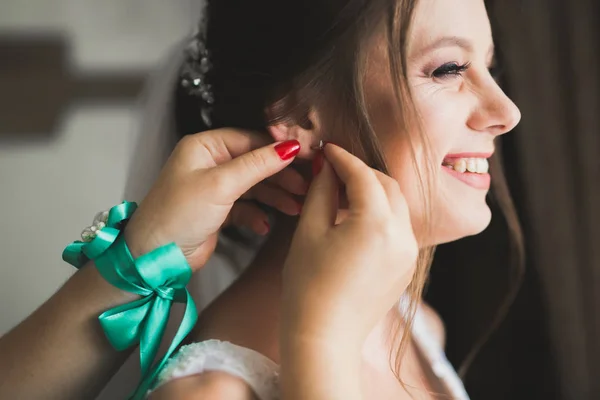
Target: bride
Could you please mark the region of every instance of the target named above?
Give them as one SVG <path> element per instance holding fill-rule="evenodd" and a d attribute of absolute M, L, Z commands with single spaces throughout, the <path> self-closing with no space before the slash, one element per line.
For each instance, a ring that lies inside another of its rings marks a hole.
<path fill-rule="evenodd" d="M 212 0 L 208 5 L 200 32 L 182 54 L 182 67 L 175 61 L 173 114 L 177 135 L 159 134 L 172 128 L 167 121 L 151 119 L 156 135 L 141 136 L 126 198 L 142 197 L 161 166 L 156 157 L 169 154 L 179 137 L 212 128 L 231 127 L 262 131 L 276 141 L 297 140 L 302 148 L 293 166 L 298 173 L 276 187 L 269 183 L 240 203 L 233 214 L 247 230 L 223 235 L 217 253 L 197 277 L 197 295 L 206 307 L 187 347 L 172 359 L 151 399 L 178 398 L 234 399 L 218 395 L 223 388 L 244 387 L 235 399 L 272 399 L 279 395 L 269 389 L 283 357 L 278 331 L 287 320 L 285 298 L 281 308 L 282 270 L 292 244 L 293 234 L 311 236 L 306 230 L 296 232 L 299 214 L 304 216 L 302 178 L 310 181 L 323 165 L 320 141 L 333 142 L 397 181 L 410 212 L 410 224 L 420 249 L 415 273 L 397 308 L 390 303 L 390 311 L 373 323 L 362 344 L 359 378 L 364 399 L 434 398 L 438 396 L 468 398 L 461 382 L 443 354 L 444 328 L 434 311 L 419 300 L 435 245 L 477 234 L 486 228 L 492 215 L 485 201 L 490 187 L 489 160 L 493 158 L 495 139 L 513 129 L 521 117 L 518 109 L 505 95 L 490 73 L 495 61 L 491 28 L 483 0 L 351 0 L 261 1 Z M 329 321 L 337 319 L 336 308 L 320 302 L 323 291 L 335 289 L 314 285 L 307 288 L 313 311 Z M 332 344 L 354 334 L 352 326 L 341 326 L 338 335 L 326 338 Z M 355 288 L 372 296 L 382 296 L 381 288 L 369 286 L 369 279 Z M 361 242 L 349 242 L 338 248 L 324 239 L 331 252 L 349 252 Z M 352 378 L 330 370 L 332 380 Z M 500 170 L 494 170 L 495 184 L 503 184 Z M 269 209 L 254 207 L 253 200 L 269 205 Z M 341 210 L 338 221 L 349 217 Z M 301 254 L 310 262 L 311 252 Z M 341 209 L 347 200 L 340 198 Z"/>

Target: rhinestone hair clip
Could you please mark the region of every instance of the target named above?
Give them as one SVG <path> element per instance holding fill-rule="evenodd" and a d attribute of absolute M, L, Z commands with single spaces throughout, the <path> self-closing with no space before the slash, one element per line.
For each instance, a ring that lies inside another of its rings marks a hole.
<path fill-rule="evenodd" d="M 212 70 L 212 64 L 210 58 L 210 53 L 206 46 L 206 42 L 203 33 L 199 32 L 192 37 L 185 49 L 185 60 L 180 73 L 180 84 L 190 96 L 196 97 L 201 100 L 201 116 L 204 122 L 207 127 L 212 127 L 212 121 L 211 116 L 215 100 L 212 86 L 207 81 L 207 74 Z"/>

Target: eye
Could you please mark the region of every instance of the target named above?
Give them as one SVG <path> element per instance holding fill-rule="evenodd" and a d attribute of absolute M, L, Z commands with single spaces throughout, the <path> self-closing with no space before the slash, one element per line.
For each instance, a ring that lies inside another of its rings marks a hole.
<path fill-rule="evenodd" d="M 458 76 L 462 76 L 462 73 L 469 69 L 471 63 L 466 63 L 461 65 L 453 62 L 444 64 L 433 71 L 434 72 L 430 75 L 434 78 L 442 79 L 446 78 L 450 78 Z"/>

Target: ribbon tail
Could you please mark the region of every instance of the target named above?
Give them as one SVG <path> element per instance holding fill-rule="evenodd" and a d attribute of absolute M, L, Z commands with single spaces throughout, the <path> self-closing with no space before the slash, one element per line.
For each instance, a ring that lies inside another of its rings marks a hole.
<path fill-rule="evenodd" d="M 155 296 L 150 313 L 144 323 L 143 332 L 140 341 L 140 361 L 142 378 L 147 375 L 158 352 L 169 318 L 172 301 Z"/>
<path fill-rule="evenodd" d="M 137 344 L 142 336 L 143 322 L 151 311 L 152 302 L 150 297 L 145 297 L 130 303 L 116 307 L 101 314 L 98 319 L 108 340 L 117 351 L 123 351 Z"/>
<path fill-rule="evenodd" d="M 177 348 L 182 341 L 186 338 L 196 324 L 198 317 L 198 312 L 194 300 L 186 288 L 177 292 L 182 294 L 185 299 L 186 307 L 181 323 L 173 339 L 172 343 L 161 362 L 162 365 Z"/>
<path fill-rule="evenodd" d="M 146 376 L 143 379 L 129 399 L 131 400 L 140 400 L 144 399 L 148 391 L 152 389 L 158 374 L 162 369 L 172 354 L 191 331 L 197 322 L 198 314 L 196 306 L 192 297 L 186 289 L 177 290 L 176 301 L 180 303 L 186 302 L 185 311 L 180 325 L 169 348 L 159 362 L 153 367 L 151 372 Z"/>

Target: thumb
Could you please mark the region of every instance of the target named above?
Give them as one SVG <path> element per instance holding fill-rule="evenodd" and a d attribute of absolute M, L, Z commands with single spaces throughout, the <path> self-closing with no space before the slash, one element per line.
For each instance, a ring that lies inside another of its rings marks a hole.
<path fill-rule="evenodd" d="M 225 196 L 224 201 L 233 202 L 237 200 L 252 187 L 269 177 L 281 171 L 291 163 L 299 152 L 301 147 L 297 140 L 289 140 L 287 141 L 273 144 L 251 151 L 222 164 L 212 169 L 210 173 L 218 175 L 214 177 L 220 183 L 221 195 Z"/>

